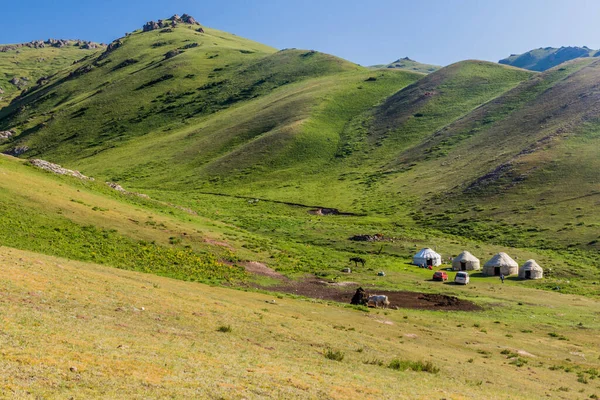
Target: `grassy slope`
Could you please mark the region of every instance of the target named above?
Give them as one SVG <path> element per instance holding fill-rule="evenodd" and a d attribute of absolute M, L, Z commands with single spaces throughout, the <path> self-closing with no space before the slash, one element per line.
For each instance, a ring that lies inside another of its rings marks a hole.
<path fill-rule="evenodd" d="M 0 94 L 0 108 L 9 104 L 12 99 L 18 95 L 21 91 L 18 87 L 8 82 L 14 78 L 28 78 L 28 85 L 21 87 L 24 89 L 35 85 L 37 80 L 42 77 L 50 76 L 72 65 L 73 62 L 102 50 L 86 50 L 73 45 L 69 45 L 62 48 L 46 47 L 47 48 L 36 49 L 25 47 L 0 53 L 0 88 L 4 89 L 4 94 Z"/>
<path fill-rule="evenodd" d="M 384 64 L 371 66 L 370 68 L 381 69 L 386 68 L 390 69 L 394 69 L 407 70 L 413 72 L 418 72 L 428 74 L 436 71 L 442 67 L 435 65 L 421 63 L 407 57 L 405 58 L 399 59 L 389 64 Z"/>
<path fill-rule="evenodd" d="M 206 241 L 223 229 L 211 222 L 197 218 L 191 224 L 189 215 L 180 210 L 161 203 L 133 196 L 125 196 L 98 183 L 82 182 L 73 178 L 55 176 L 6 157 L 0 157 L 0 173 L 3 179 L 0 194 L 0 244 L 80 260 L 97 262 L 120 268 L 137 270 L 189 280 L 224 281 L 243 279 L 244 275 L 240 269 L 221 264 L 218 260 L 236 260 L 230 251 L 217 249 Z M 205 235 L 201 231 L 210 225 L 212 233 Z"/>
<path fill-rule="evenodd" d="M 562 399 L 585 398 L 598 394 L 597 375 L 599 353 L 596 339 L 600 326 L 595 315 L 600 311 L 596 301 L 553 293 L 532 291 L 496 281 L 463 290 L 479 296 L 481 304 L 489 304 L 485 313 L 450 313 L 401 310 L 364 312 L 287 297 L 276 298 L 272 305 L 273 296 L 205 286 L 61 259 L 2 247 L 0 251 L 2 270 L 0 312 L 3 321 L 0 339 L 3 355 L 0 370 L 6 378 L 0 387 L 2 397 L 111 397 L 294 398 L 347 399 L 359 396 L 370 398 L 442 398 L 533 399 L 545 396 Z M 412 361 L 430 361 L 441 370 L 438 374 L 393 370 L 385 367 L 395 358 Z M 328 348 L 343 353 L 344 359 L 338 362 L 323 357 Z M 216 331 L 222 325 L 231 327 L 229 334 Z"/>

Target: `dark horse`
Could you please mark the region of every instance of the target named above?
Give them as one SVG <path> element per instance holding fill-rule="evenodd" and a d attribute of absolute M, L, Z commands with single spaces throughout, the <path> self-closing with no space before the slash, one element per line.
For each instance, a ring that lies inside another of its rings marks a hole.
<path fill-rule="evenodd" d="M 368 301 L 369 294 L 361 287 L 359 287 L 355 293 L 351 300 L 351 304 L 354 305 L 366 305 Z"/>
<path fill-rule="evenodd" d="M 348 260 L 355 263 L 355 267 L 357 267 L 358 263 L 361 263 L 364 268 L 366 261 L 366 260 L 362 258 L 358 257 L 353 257 Z"/>

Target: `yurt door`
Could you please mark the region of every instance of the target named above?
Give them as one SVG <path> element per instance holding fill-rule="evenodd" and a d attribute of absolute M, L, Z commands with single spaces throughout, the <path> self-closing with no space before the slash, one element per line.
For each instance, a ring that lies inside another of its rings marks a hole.
<path fill-rule="evenodd" d="M 427 266 L 433 266 L 433 260 L 431 259 L 427 259 Z"/>
<path fill-rule="evenodd" d="M 466 269 L 466 262 L 462 261 L 464 262 L 461 262 L 461 271 L 466 271 L 467 267 Z"/>
<path fill-rule="evenodd" d="M 495 267 L 494 270 L 494 275 L 496 276 L 500 276 L 500 267 Z"/>
<path fill-rule="evenodd" d="M 530 271 L 525 271 L 525 278 L 527 279 L 531 279 L 531 271 L 529 270 Z"/>

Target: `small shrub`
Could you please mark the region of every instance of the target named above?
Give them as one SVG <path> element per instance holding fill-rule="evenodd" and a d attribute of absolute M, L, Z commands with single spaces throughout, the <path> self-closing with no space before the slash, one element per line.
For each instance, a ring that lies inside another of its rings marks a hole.
<path fill-rule="evenodd" d="M 232 329 L 230 325 L 222 325 L 216 330 L 220 332 L 227 333 L 232 332 Z"/>
<path fill-rule="evenodd" d="M 517 357 L 508 364 L 514 365 L 518 367 L 521 367 L 528 363 L 528 360 L 524 359 L 520 357 Z"/>
<path fill-rule="evenodd" d="M 395 359 L 390 362 L 388 368 L 401 371 L 410 370 L 418 372 L 427 372 L 435 374 L 439 372 L 439 368 L 429 361 L 424 362 L 420 361 L 411 361 Z"/>
<path fill-rule="evenodd" d="M 324 356 L 328 359 L 340 362 L 344 359 L 344 353 L 338 350 L 335 351 L 331 349 L 327 349 L 324 354 Z"/>

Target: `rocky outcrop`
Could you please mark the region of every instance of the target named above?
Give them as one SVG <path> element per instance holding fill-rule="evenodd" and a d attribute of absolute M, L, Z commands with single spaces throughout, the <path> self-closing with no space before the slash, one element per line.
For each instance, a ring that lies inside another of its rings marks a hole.
<path fill-rule="evenodd" d="M 23 154 L 29 150 L 29 147 L 27 146 L 19 146 L 5 152 L 2 154 L 6 154 L 12 156 L 17 157 Z"/>
<path fill-rule="evenodd" d="M 111 43 L 107 46 L 106 50 L 98 57 L 98 61 L 100 61 L 108 57 L 108 55 L 123 45 L 123 43 L 120 39 L 116 39 Z"/>
<path fill-rule="evenodd" d="M 159 29 L 161 29 L 164 25 L 161 20 L 157 22 L 155 21 L 148 21 L 143 27 L 143 32 L 147 32 Z"/>
<path fill-rule="evenodd" d="M 172 29 L 180 24 L 197 25 L 201 25 L 192 16 L 188 14 L 184 14 L 181 16 L 175 14 L 167 20 L 170 24 L 166 22 L 161 20 L 157 21 L 150 21 L 146 23 L 143 27 L 143 32 L 147 32 L 160 29 L 165 28 L 169 25 Z"/>
<path fill-rule="evenodd" d="M 187 14 L 183 14 L 181 17 L 181 22 L 188 24 L 195 25 L 200 25 L 200 23 L 195 20 L 192 16 Z"/>
<path fill-rule="evenodd" d="M 86 176 L 82 174 L 78 171 L 71 170 L 64 168 L 57 164 L 54 164 L 44 160 L 38 159 L 33 159 L 29 161 L 29 163 L 41 169 L 57 174 L 62 175 L 66 175 L 75 177 L 79 179 L 93 181 L 94 179 Z"/>

